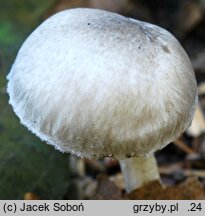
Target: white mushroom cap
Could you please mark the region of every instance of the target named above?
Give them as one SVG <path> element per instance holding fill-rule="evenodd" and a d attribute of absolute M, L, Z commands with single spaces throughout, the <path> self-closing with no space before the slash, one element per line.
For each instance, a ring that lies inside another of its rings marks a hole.
<path fill-rule="evenodd" d="M 131 156 L 144 156 L 162 148 L 175 139 L 190 126 L 197 103 L 197 87 L 194 72 L 188 56 L 177 40 L 168 32 L 160 27 L 121 16 L 114 13 L 93 9 L 71 9 L 59 13 L 46 20 L 29 36 L 21 48 L 14 64 L 8 77 L 8 92 L 10 96 L 10 103 L 23 124 L 39 137 L 63 152 L 70 152 L 78 156 L 83 156 L 91 158 L 100 158 L 106 156 L 122 159 Z"/>

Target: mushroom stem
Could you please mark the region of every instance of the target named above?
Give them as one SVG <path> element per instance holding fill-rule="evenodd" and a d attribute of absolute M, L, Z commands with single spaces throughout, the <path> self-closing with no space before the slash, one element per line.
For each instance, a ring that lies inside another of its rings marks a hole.
<path fill-rule="evenodd" d="M 128 159 L 120 160 L 120 164 L 122 172 L 124 176 L 126 188 L 126 192 L 130 192 L 135 189 L 147 184 L 152 181 L 159 180 L 160 182 L 160 177 L 155 157 L 152 153 L 151 155 L 144 157 L 133 157 Z"/>

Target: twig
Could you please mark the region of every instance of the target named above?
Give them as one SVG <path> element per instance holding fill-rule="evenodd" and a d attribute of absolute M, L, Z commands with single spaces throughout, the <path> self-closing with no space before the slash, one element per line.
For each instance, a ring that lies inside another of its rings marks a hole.
<path fill-rule="evenodd" d="M 174 140 L 174 144 L 182 150 L 188 154 L 192 154 L 196 153 L 193 149 L 186 145 L 182 140 L 178 139 L 175 141 Z"/>
<path fill-rule="evenodd" d="M 205 170 L 201 170 L 185 169 L 187 170 L 182 169 L 182 164 L 175 164 L 173 165 L 167 166 L 163 166 L 159 168 L 159 170 L 160 174 L 169 175 L 170 175 L 177 171 L 183 174 L 183 175 L 188 177 L 189 176 L 193 176 L 193 175 L 198 177 L 205 178 Z"/>

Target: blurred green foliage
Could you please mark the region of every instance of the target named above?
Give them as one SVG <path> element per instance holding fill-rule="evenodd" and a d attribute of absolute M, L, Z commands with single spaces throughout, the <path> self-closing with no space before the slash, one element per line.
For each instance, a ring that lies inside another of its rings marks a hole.
<path fill-rule="evenodd" d="M 0 199 L 23 199 L 24 194 L 27 192 L 32 192 L 38 195 L 42 199 L 63 199 L 69 186 L 69 182 L 68 155 L 65 155 L 57 151 L 52 147 L 41 142 L 38 138 L 33 135 L 24 127 L 20 124 L 19 120 L 14 114 L 12 109 L 8 104 L 8 97 L 6 93 L 6 76 L 14 60 L 18 50 L 25 39 L 36 26 L 42 21 L 50 7 L 54 4 L 54 0 L 1 0 L 0 3 Z"/>
<path fill-rule="evenodd" d="M 52 7 L 56 0 L 43 0 L 45 1 L 39 0 L 1 0 L 0 3 L 0 46 L 2 50 L 6 52 L 9 48 L 13 47 L 16 52 L 15 48 L 19 47 L 25 38 L 43 19 L 45 17 L 45 13 Z"/>

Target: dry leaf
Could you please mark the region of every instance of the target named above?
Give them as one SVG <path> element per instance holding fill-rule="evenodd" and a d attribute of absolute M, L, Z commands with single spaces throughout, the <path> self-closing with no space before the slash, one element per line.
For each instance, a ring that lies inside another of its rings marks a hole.
<path fill-rule="evenodd" d="M 128 195 L 129 199 L 136 200 L 198 200 L 205 199 L 205 192 L 203 186 L 198 180 L 196 177 L 190 177 L 184 182 L 178 185 L 174 186 L 164 187 L 157 181 L 155 181 L 151 183 L 150 184 L 135 190 L 129 194 Z"/>
<path fill-rule="evenodd" d="M 106 176 L 101 174 L 102 175 L 98 175 L 97 180 L 97 187 L 96 194 L 94 198 L 94 199 L 101 200 L 119 200 L 123 199 L 121 190 Z"/>
<path fill-rule="evenodd" d="M 114 175 L 109 177 L 110 180 L 114 182 L 117 187 L 122 190 L 126 189 L 125 188 L 125 185 L 124 178 L 122 173 L 118 173 Z"/>
<path fill-rule="evenodd" d="M 39 200 L 40 199 L 39 196 L 31 192 L 27 192 L 29 193 L 25 193 L 24 196 L 24 200 Z"/>

